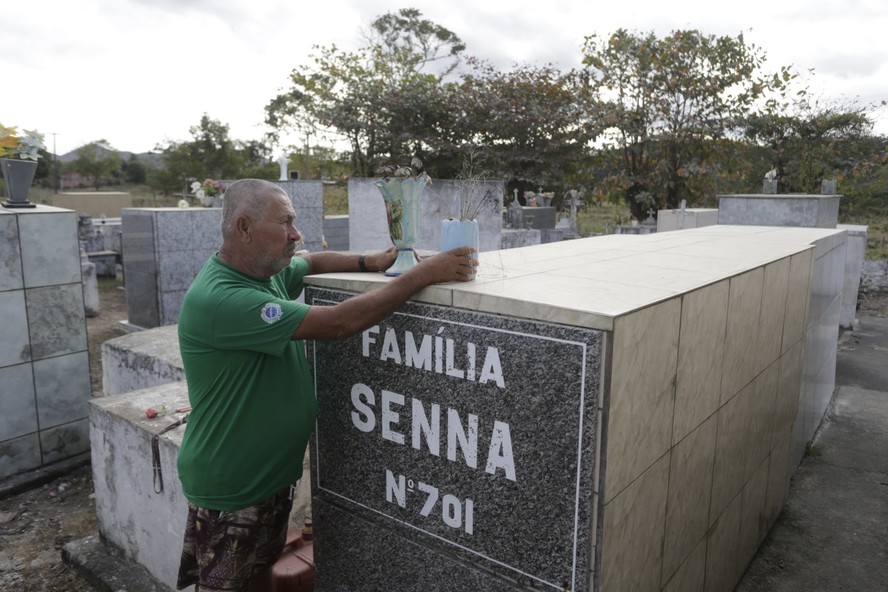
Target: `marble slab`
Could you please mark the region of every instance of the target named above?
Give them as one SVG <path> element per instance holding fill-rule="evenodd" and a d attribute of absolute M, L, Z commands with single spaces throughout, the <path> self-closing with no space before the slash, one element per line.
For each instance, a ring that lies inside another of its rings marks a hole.
<path fill-rule="evenodd" d="M 420 553 L 426 557 L 422 570 L 469 582 L 477 568 L 492 575 L 499 584 L 484 589 L 523 590 L 532 587 L 590 591 L 594 552 L 596 435 L 603 332 L 408 302 L 388 318 L 359 335 L 340 342 L 311 342 L 309 349 L 320 413 L 312 446 L 312 493 L 320 508 L 330 505 L 395 535 L 387 562 L 373 566 L 374 582 L 391 591 L 418 589 L 403 569 Z M 354 548 L 357 542 L 345 523 L 328 524 L 314 536 L 319 590 L 337 590 L 344 584 L 336 573 L 353 558 L 378 553 L 375 549 Z M 352 293 L 311 287 L 305 301 L 314 305 L 331 305 L 350 297 Z"/>

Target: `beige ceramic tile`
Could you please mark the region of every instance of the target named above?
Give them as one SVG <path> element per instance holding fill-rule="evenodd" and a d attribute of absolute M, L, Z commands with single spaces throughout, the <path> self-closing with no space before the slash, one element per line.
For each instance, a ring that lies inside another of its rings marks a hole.
<path fill-rule="evenodd" d="M 742 495 L 738 494 L 730 502 L 723 513 L 719 515 L 717 520 L 709 532 L 707 543 L 705 578 L 705 591 L 710 592 L 724 592 L 733 590 L 739 576 L 737 572 L 738 561 L 737 554 L 740 531 L 740 525 L 742 505 Z"/>
<path fill-rule="evenodd" d="M 612 499 L 658 459 L 671 447 L 671 438 L 680 313 L 680 299 L 674 298 L 666 302 L 617 319 L 614 324 L 614 343 L 607 432 L 606 450 L 607 468 L 605 479 L 605 503 Z"/>
<path fill-rule="evenodd" d="M 669 467 L 669 455 L 665 455 L 629 487 L 604 507 L 604 526 L 602 534 L 601 579 L 601 590 L 605 592 L 619 592 L 627 590 L 659 590 L 665 519 L 666 495 Z"/>
<path fill-rule="evenodd" d="M 678 442 L 715 412 L 719 406 L 729 286 L 729 281 L 724 281 L 685 295 L 682 300 L 682 304 L 673 435 L 673 442 Z"/>
<path fill-rule="evenodd" d="M 552 274 L 535 274 L 479 284 L 465 284 L 453 289 L 453 307 L 466 309 L 596 329 L 609 330 L 613 328 L 613 318 L 660 301 L 675 298 L 675 292 L 666 290 L 625 285 L 602 279 L 577 278 Z"/>
<path fill-rule="evenodd" d="M 663 592 L 702 592 L 704 589 L 704 585 L 706 554 L 706 537 L 700 541 L 700 542 L 694 549 L 689 557 L 679 568 L 674 575 L 663 588 Z"/>
<path fill-rule="evenodd" d="M 671 455 L 666 521 L 666 533 L 663 562 L 663 581 L 669 580 L 682 563 L 686 561 L 691 552 L 704 538 L 709 525 L 708 514 L 711 491 L 717 417 L 713 416 L 673 448 Z"/>
<path fill-rule="evenodd" d="M 741 573 L 752 559 L 759 544 L 766 534 L 768 525 L 765 513 L 765 503 L 767 491 L 769 462 L 767 457 L 756 469 L 752 476 L 743 488 L 742 496 L 740 537 L 738 543 L 738 560 Z"/>
<path fill-rule="evenodd" d="M 771 451 L 769 459 L 769 466 L 768 485 L 764 513 L 768 529 L 772 526 L 783 509 L 789 491 L 791 474 L 790 457 L 790 450 L 793 434 L 793 426 L 791 425 L 776 433 L 777 442 Z"/>
<path fill-rule="evenodd" d="M 759 373 L 757 369 L 761 306 L 764 272 L 762 267 L 731 278 L 725 342 L 724 363 L 720 401 L 724 403 L 755 377 Z"/>
<path fill-rule="evenodd" d="M 760 370 L 769 365 L 779 357 L 781 350 L 789 277 L 791 258 L 788 257 L 766 266 L 764 272 L 763 288 L 758 351 L 759 355 L 757 370 Z"/>
<path fill-rule="evenodd" d="M 779 363 L 779 374 L 773 414 L 773 423 L 772 438 L 770 443 L 772 447 L 776 445 L 778 437 L 795 421 L 801 395 L 802 363 L 805 345 L 804 341 L 798 341 L 787 351 L 781 357 Z"/>
<path fill-rule="evenodd" d="M 758 236 L 759 240 L 770 242 L 779 242 L 796 244 L 809 245 L 821 240 L 836 236 L 840 231 L 834 229 L 807 227 L 761 227 L 763 231 Z"/>
<path fill-rule="evenodd" d="M 778 245 L 766 245 L 758 244 L 748 238 L 716 238 L 709 241 L 669 248 L 669 252 L 693 256 L 701 256 L 713 259 L 718 259 L 743 264 L 748 269 L 764 265 L 796 252 L 799 249 Z"/>
<path fill-rule="evenodd" d="M 336 273 L 308 276 L 305 284 L 325 288 L 347 290 L 357 292 L 369 292 L 384 285 L 394 279 L 379 273 L 359 273 Z M 456 284 L 441 284 L 427 287 L 410 298 L 415 301 L 444 306 L 453 306 L 451 286 Z"/>
<path fill-rule="evenodd" d="M 746 460 L 744 474 L 744 479 L 748 479 L 770 452 L 774 421 L 774 413 L 778 383 L 780 363 L 777 359 L 754 380 L 753 398 L 750 404 L 751 423 L 750 431 L 746 436 Z"/>
<path fill-rule="evenodd" d="M 613 260 L 623 260 L 630 261 L 632 257 L 637 257 L 635 253 L 610 249 L 599 249 L 577 254 L 562 253 L 543 253 L 523 252 L 516 255 L 512 252 L 519 249 L 509 249 L 509 250 L 486 252 L 479 257 L 479 271 L 475 283 L 483 283 L 489 281 L 544 272 L 561 271 L 568 274 L 573 269 L 583 269 L 587 266 L 599 262 Z"/>
<path fill-rule="evenodd" d="M 702 270 L 674 270 L 646 264 L 644 258 L 634 257 L 594 261 L 583 265 L 554 270 L 551 272 L 560 275 L 568 274 L 572 277 L 596 279 L 606 278 L 626 285 L 669 290 L 677 293 L 695 289 L 712 283 L 714 277 L 712 273 Z"/>
<path fill-rule="evenodd" d="M 716 439 L 716 449 L 714 465 L 712 498 L 710 506 L 709 523 L 711 526 L 723 512 L 732 499 L 739 494 L 745 482 L 746 459 L 749 442 L 749 436 L 752 431 L 753 417 L 751 405 L 755 395 L 756 384 L 753 380 L 743 390 L 725 404 L 718 412 L 718 423 Z"/>
<path fill-rule="evenodd" d="M 680 254 L 671 250 L 645 253 L 643 260 L 646 265 L 655 266 L 668 270 L 704 271 L 710 275 L 713 282 L 724 279 L 746 270 L 747 266 L 742 263 L 725 259 L 712 259 L 700 253 L 696 256 Z"/>
<path fill-rule="evenodd" d="M 787 301 L 785 311 L 782 346 L 781 351 L 785 352 L 799 341 L 803 339 L 807 322 L 807 314 L 810 296 L 810 273 L 812 262 L 813 249 L 791 257 L 787 291 Z"/>
<path fill-rule="evenodd" d="M 638 235 L 636 239 L 629 241 L 620 247 L 625 250 L 630 250 L 640 253 L 659 251 L 671 248 L 711 241 L 711 237 L 699 236 L 695 236 L 683 233 L 668 234 L 664 234 Z"/>
<path fill-rule="evenodd" d="M 809 394 L 805 389 L 799 399 L 799 405 L 796 418 L 793 424 L 793 441 L 791 446 L 790 459 L 791 466 L 797 467 L 801 462 L 805 452 L 808 441 L 808 438 L 804 421 L 809 412 L 806 410 L 811 409 L 813 413 L 813 394 Z"/>

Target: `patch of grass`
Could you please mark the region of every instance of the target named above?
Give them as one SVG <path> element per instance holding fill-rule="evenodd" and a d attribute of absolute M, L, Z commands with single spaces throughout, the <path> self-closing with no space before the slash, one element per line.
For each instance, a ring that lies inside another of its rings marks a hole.
<path fill-rule="evenodd" d="M 118 275 L 116 278 L 106 277 L 97 277 L 97 286 L 100 293 L 106 293 L 113 290 L 117 290 L 123 286 L 122 275 Z"/>
<path fill-rule="evenodd" d="M 347 186 L 338 184 L 336 185 L 324 185 L 323 193 L 324 215 L 344 215 L 348 214 L 348 197 Z"/>
<path fill-rule="evenodd" d="M 866 260 L 881 260 L 888 259 L 888 216 L 874 213 L 844 217 L 840 219 L 840 223 L 856 225 L 864 225 L 868 227 L 867 232 L 867 245 L 865 255 Z"/>
<path fill-rule="evenodd" d="M 613 234 L 616 225 L 625 223 L 632 217 L 629 208 L 623 204 L 615 204 L 607 202 L 602 202 L 597 205 L 590 204 L 581 212 L 577 213 L 577 232 L 582 237 L 587 237 L 596 234 Z"/>

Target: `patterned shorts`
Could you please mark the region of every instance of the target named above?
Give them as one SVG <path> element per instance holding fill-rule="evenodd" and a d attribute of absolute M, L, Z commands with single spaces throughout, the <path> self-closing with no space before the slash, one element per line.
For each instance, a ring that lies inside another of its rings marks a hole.
<path fill-rule="evenodd" d="M 293 504 L 288 489 L 260 504 L 232 512 L 209 510 L 188 504 L 188 514 L 177 584 L 179 590 L 198 583 L 200 592 L 230 592 L 246 590 L 252 577 L 273 565 L 281 555 L 286 539 L 289 516 Z"/>

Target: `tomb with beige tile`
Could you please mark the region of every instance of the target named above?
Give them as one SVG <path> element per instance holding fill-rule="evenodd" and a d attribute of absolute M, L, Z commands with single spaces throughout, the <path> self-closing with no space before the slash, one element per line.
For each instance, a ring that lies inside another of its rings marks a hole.
<path fill-rule="evenodd" d="M 725 590 L 733 587 L 784 504 L 791 475 L 825 411 L 832 388 L 846 234 L 843 230 L 716 225 L 676 233 L 600 237 L 482 254 L 482 264 L 494 271 L 472 283 L 429 287 L 390 319 L 353 340 L 312 346 L 320 413 L 313 451 L 313 504 L 316 520 L 317 590 L 334 590 L 360 580 L 398 591 L 436 582 L 445 589 L 662 590 Z M 313 277 L 307 298 L 319 304 L 336 302 L 388 280 L 363 273 Z M 494 346 L 501 362 L 505 387 L 468 383 L 460 373 L 469 363 L 464 349 L 470 342 L 475 353 Z M 495 424 L 510 434 L 509 456 L 489 439 Z M 439 369 L 419 369 L 423 336 L 429 336 L 429 364 L 440 354 Z M 567 348 L 536 346 L 542 340 L 583 345 L 583 357 Z M 462 433 L 475 434 L 467 464 Z M 505 463 L 514 469 L 514 481 L 502 468 Z M 472 525 L 465 528 L 470 505 Z"/>
<path fill-rule="evenodd" d="M 312 445 L 312 510 L 315 523 L 316 589 L 461 590 L 725 590 L 733 587 L 784 504 L 790 478 L 828 405 L 833 379 L 846 238 L 844 230 L 717 225 L 677 232 L 635 236 L 615 235 L 482 253 L 480 277 L 472 283 L 429 286 L 389 318 L 352 339 L 309 344 L 320 415 Z M 144 388 L 95 406 L 93 431 L 111 431 L 117 406 L 138 409 L 170 389 L 125 378 L 145 366 L 137 353 L 175 349 L 175 332 L 167 331 L 154 340 L 123 338 L 106 352 L 119 358 L 113 382 Z M 380 274 L 348 273 L 310 277 L 306 300 L 318 305 L 332 304 L 392 280 Z M 115 446 L 145 456 L 151 428 L 127 418 L 134 446 Z M 99 522 L 108 526 L 142 520 L 133 511 L 120 521 L 113 499 L 102 497 Z M 169 357 L 155 366 L 156 381 L 177 380 L 179 361 Z M 140 546 L 124 533 L 105 535 L 138 556 Z M 120 471 L 94 458 L 93 467 L 105 481 Z M 179 533 L 166 527 L 154 543 L 176 546 Z M 164 463 L 165 483 L 176 481 L 175 462 Z M 151 568 L 168 579 L 175 566 L 163 564 Z M 137 489 L 152 497 L 148 474 Z M 149 462 L 147 457 L 122 460 L 137 467 Z"/>

